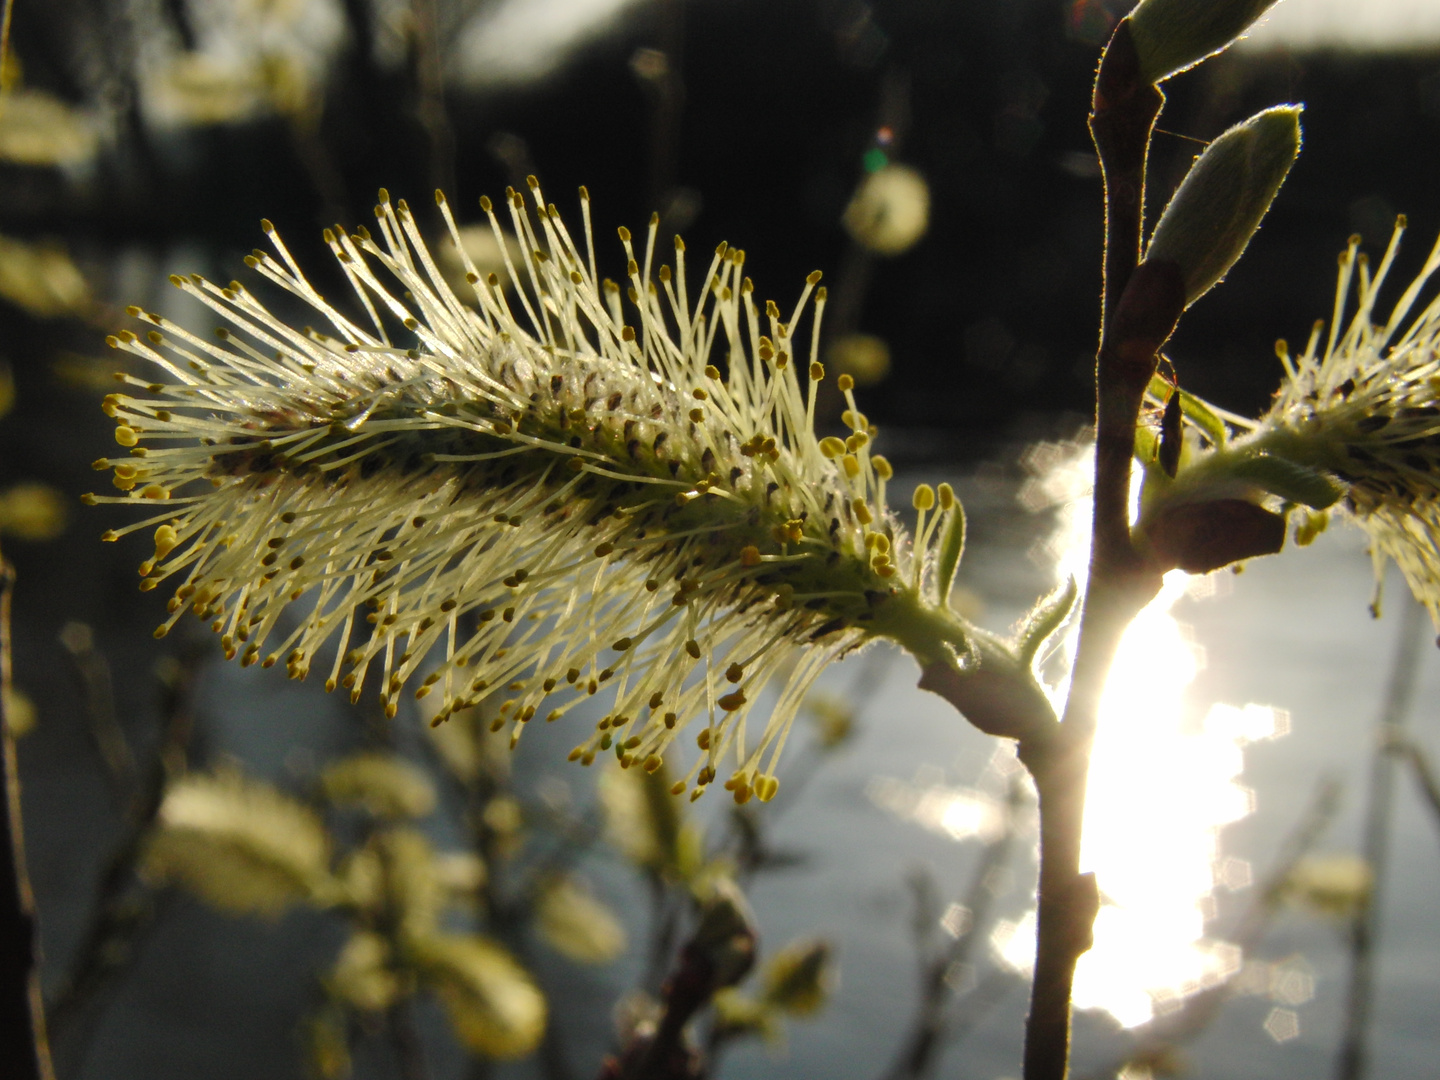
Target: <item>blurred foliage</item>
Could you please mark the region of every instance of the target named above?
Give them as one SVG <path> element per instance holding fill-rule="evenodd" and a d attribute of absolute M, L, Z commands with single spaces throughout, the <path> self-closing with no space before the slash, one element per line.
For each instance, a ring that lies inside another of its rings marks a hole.
<path fill-rule="evenodd" d="M 144 858 L 144 872 L 152 878 L 182 884 L 209 904 L 226 912 L 276 917 L 297 903 L 329 906 L 341 898 L 340 884 L 330 873 L 331 841 L 316 811 L 272 787 L 228 769 L 212 774 L 187 776 L 169 789 L 161 806 L 158 826 Z"/>
<path fill-rule="evenodd" d="M 1308 856 L 1296 864 L 1286 879 L 1282 894 L 1290 903 L 1316 914 L 1344 921 L 1352 920 L 1369 905 L 1373 884 L 1373 873 L 1368 863 L 1361 856 L 1345 853 Z"/>
<path fill-rule="evenodd" d="M 23 308 L 32 315 L 43 318 L 86 314 L 91 304 L 90 288 L 84 276 L 63 247 L 52 241 L 29 242 L 0 235 L 0 297 Z"/>
<path fill-rule="evenodd" d="M 320 782 L 326 798 L 336 806 L 357 805 L 373 816 L 392 819 L 424 817 L 434 810 L 436 799 L 435 790 L 427 776 L 417 767 L 391 755 L 376 753 L 363 753 L 335 762 L 323 771 Z"/>
<path fill-rule="evenodd" d="M 627 944 L 625 930 L 611 910 L 601 902 L 575 877 L 567 875 L 553 878 L 541 888 L 537 910 L 537 928 L 542 938 L 557 951 L 573 960 L 583 963 L 608 963 L 623 954 Z"/>
<path fill-rule="evenodd" d="M 28 541 L 41 541 L 52 540 L 64 532 L 68 518 L 66 502 L 61 492 L 49 484 L 36 481 L 26 481 L 14 485 L 0 492 L 0 532 Z"/>
<path fill-rule="evenodd" d="M 29 734 L 35 727 L 38 719 L 38 710 L 32 699 L 22 690 L 13 685 L 3 688 L 3 700 L 0 704 L 10 734 L 17 739 Z"/>

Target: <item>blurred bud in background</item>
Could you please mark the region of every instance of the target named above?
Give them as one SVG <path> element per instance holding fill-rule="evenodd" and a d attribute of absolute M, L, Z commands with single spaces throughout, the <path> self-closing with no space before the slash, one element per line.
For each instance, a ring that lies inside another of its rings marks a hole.
<path fill-rule="evenodd" d="M 845 210 L 842 220 L 847 231 L 856 243 L 871 253 L 884 256 L 897 256 L 909 250 L 925 235 L 929 224 L 930 196 L 928 184 L 921 173 L 907 165 L 889 164 L 866 176 Z"/>

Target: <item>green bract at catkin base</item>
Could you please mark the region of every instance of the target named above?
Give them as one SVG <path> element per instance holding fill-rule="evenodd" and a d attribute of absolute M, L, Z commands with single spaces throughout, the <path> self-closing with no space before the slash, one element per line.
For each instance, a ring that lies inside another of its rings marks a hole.
<path fill-rule="evenodd" d="M 290 328 L 237 281 L 223 288 L 197 277 L 171 280 L 231 323 L 209 343 L 157 315 L 130 311 L 157 329 L 108 339 L 156 365 L 164 379 L 105 401 L 131 459 L 97 461 L 126 495 L 88 501 L 140 504 L 159 513 L 116 533 L 154 526 L 156 555 L 141 566 L 144 590 L 175 582 L 165 633 L 188 607 L 220 633 L 226 654 L 305 677 L 324 647 L 336 646 L 325 684 L 359 693 L 370 669 L 378 666 L 386 711 L 394 716 L 401 687 L 426 668 L 417 696 L 442 695 L 437 722 L 491 694 L 505 695 L 496 723 L 518 734 L 535 715 L 552 721 L 603 688 L 614 693 L 613 709 L 571 753 L 587 764 L 605 750 L 653 771 L 684 724 L 700 718 L 700 757 L 675 790 L 701 793 L 729 753 L 737 765 L 726 785 L 741 800 L 774 796 L 774 769 L 803 693 L 825 665 L 875 637 L 892 637 L 928 663 L 967 652 L 967 629 L 935 596 L 927 551 L 959 506 L 946 487 L 915 548 L 885 504 L 890 465 L 870 449 L 875 430 L 858 410 L 842 375 L 849 438 L 816 438 L 813 426 L 823 291 L 813 273 L 791 313 L 755 302 L 742 251 L 719 246 L 692 301 L 683 242 L 674 240 L 674 266 L 655 266 L 656 218 L 641 251 L 622 227 L 629 289 L 598 278 L 585 190 L 583 250 L 531 179 L 532 208 L 513 190 L 505 200 L 526 258 L 483 280 L 466 260 L 474 306 L 461 302 L 444 281 L 406 205 L 381 194 L 377 232 L 325 231 L 364 317 L 355 322 L 316 293 L 270 224 L 264 226 L 278 257 L 258 251 L 247 264 L 315 309 L 327 330 Z M 746 733 L 748 715 L 772 679 L 779 693 L 762 731 Z M 807 342 L 794 338 L 814 298 Z M 453 236 L 456 226 L 442 195 L 436 196 Z"/>

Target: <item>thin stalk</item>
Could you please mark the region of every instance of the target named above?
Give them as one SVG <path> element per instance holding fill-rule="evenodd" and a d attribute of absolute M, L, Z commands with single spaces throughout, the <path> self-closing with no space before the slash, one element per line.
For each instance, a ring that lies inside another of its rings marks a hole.
<path fill-rule="evenodd" d="M 1413 742 L 1405 740 L 1393 748 L 1394 752 L 1401 755 L 1409 762 L 1416 783 L 1436 825 L 1440 827 L 1440 783 L 1421 748 Z"/>
<path fill-rule="evenodd" d="M 0 1057 L 6 1076 L 19 1080 L 54 1080 L 40 992 L 34 902 L 26 867 L 17 756 L 6 705 L 11 686 L 11 599 L 15 574 L 8 563 L 0 559 L 0 753 L 4 754 L 0 776 L 0 860 Z M 6 29 L 10 6 L 6 6 Z"/>
<path fill-rule="evenodd" d="M 1017 773 L 1009 785 L 1002 831 L 983 849 L 964 902 L 971 916 L 969 926 L 936 955 L 922 965 L 920 1005 L 913 1029 L 896 1061 L 886 1075 L 888 1080 L 912 1080 L 928 1075 L 955 1028 L 955 1016 L 950 1008 L 952 975 L 967 965 L 978 941 L 982 940 L 982 928 L 989 923 L 990 908 L 995 898 L 992 883 L 994 874 L 1008 863 L 1013 854 L 1018 812 L 1026 797 L 1025 784 Z"/>
<path fill-rule="evenodd" d="M 1094 875 L 1079 872 L 1089 761 L 1105 681 L 1126 626 L 1159 589 L 1160 575 L 1144 565 L 1130 542 L 1129 485 L 1136 423 L 1145 388 L 1156 366 L 1156 353 L 1184 307 L 1176 283 L 1156 274 L 1137 274 L 1142 238 L 1146 162 L 1151 135 L 1164 98 L 1158 89 L 1143 80 L 1127 25 L 1123 20 L 1104 52 L 1097 75 L 1090 124 L 1105 181 L 1106 233 L 1101 338 L 1097 367 L 1095 488 L 1090 566 L 1071 688 L 1060 729 L 1037 743 L 1020 743 L 1021 758 L 1033 774 L 1040 797 L 1040 857 L 1037 954 L 1024 1052 L 1024 1080 L 1063 1080 L 1068 1070 L 1072 988 L 1076 963 L 1093 942 L 1093 923 L 1099 904 Z"/>
<path fill-rule="evenodd" d="M 1363 839 L 1363 856 L 1371 871 L 1371 887 L 1365 902 L 1356 913 L 1350 926 L 1350 975 L 1347 996 L 1346 1022 L 1335 1073 L 1337 1080 L 1360 1080 L 1367 1072 L 1369 1027 L 1373 1009 L 1377 960 L 1376 951 L 1383 908 L 1384 885 L 1388 861 L 1390 817 L 1394 798 L 1394 765 L 1390 748 L 1398 740 L 1414 696 L 1420 648 L 1425 622 L 1425 610 L 1406 593 L 1392 665 L 1375 731 Z"/>

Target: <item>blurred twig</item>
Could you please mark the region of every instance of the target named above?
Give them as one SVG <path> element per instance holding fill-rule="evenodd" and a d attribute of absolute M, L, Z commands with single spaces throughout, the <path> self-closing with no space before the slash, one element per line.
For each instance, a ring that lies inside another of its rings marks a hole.
<path fill-rule="evenodd" d="M 53 1080 L 53 1076 L 38 978 L 34 901 L 26 869 L 17 758 L 14 738 L 9 726 L 7 700 L 11 685 L 11 599 L 15 574 L 8 563 L 0 559 L 0 752 L 3 756 L 3 767 L 0 771 L 0 811 L 6 818 L 0 825 L 0 1067 L 15 1080 Z M 10 3 L 6 3 L 4 30 L 8 32 Z"/>
<path fill-rule="evenodd" d="M 995 898 L 994 877 L 1013 855 L 1018 813 L 1027 800 L 1028 783 L 1018 772 L 1010 778 L 1001 831 L 983 850 L 964 902 L 969 921 L 945 948 L 927 959 L 922 955 L 919 1004 L 912 1030 L 887 1076 L 888 1080 L 904 1080 L 926 1076 L 936 1063 L 938 1051 L 958 1033 L 959 1015 L 950 1007 L 954 977 L 969 965 L 977 941 L 983 940 L 982 927 L 988 924 L 991 905 Z M 971 1003 L 983 986 L 987 989 L 983 1001 L 991 999 L 994 979 L 986 978 L 964 1000 Z M 1005 972 L 1004 988 L 1014 981 Z M 928 930 L 934 920 L 926 919 L 924 929 Z"/>
<path fill-rule="evenodd" d="M 430 142 L 430 162 L 429 179 L 434 188 L 455 193 L 455 138 L 447 113 L 444 95 L 444 59 L 441 49 L 436 1 L 432 0 L 411 0 L 411 11 L 414 27 L 414 63 L 417 98 L 416 115 Z"/>
<path fill-rule="evenodd" d="M 67 977 L 52 993 L 46 1014 L 57 1038 L 66 1036 L 88 1003 L 132 962 L 137 937 L 154 916 L 153 893 L 137 879 L 136 868 L 170 782 L 184 770 L 194 722 L 194 690 L 206 647 L 197 643 L 161 669 L 161 714 L 164 722 L 158 747 L 127 810 L 124 835 L 106 863 L 98 882 L 95 912 Z M 83 1038 L 78 1046 L 68 1048 L 71 1055 L 83 1055 Z"/>
<path fill-rule="evenodd" d="M 1412 741 L 1399 739 L 1392 744 L 1391 751 L 1410 763 L 1414 777 L 1438 827 L 1440 827 L 1440 783 L 1421 748 Z"/>
<path fill-rule="evenodd" d="M 134 796 L 136 762 L 124 732 L 116 716 L 111 669 L 106 656 L 94 647 L 94 636 L 90 626 L 72 620 L 63 627 L 59 639 L 74 663 L 84 696 L 90 736 L 105 767 L 115 806 L 124 808 Z"/>
<path fill-rule="evenodd" d="M 1357 908 L 1350 925 L 1350 977 L 1347 998 L 1346 1026 L 1336 1066 L 1336 1080 L 1357 1080 L 1365 1074 L 1369 1021 L 1373 1008 L 1376 959 L 1375 950 L 1383 904 L 1383 887 L 1388 858 L 1390 817 L 1393 800 L 1393 762 L 1389 748 L 1400 734 L 1414 695 L 1422 631 L 1426 616 L 1424 608 L 1407 593 L 1402 598 L 1403 609 L 1391 670 L 1377 723 L 1363 837 L 1363 856 L 1371 871 L 1371 884 L 1364 903 Z"/>

